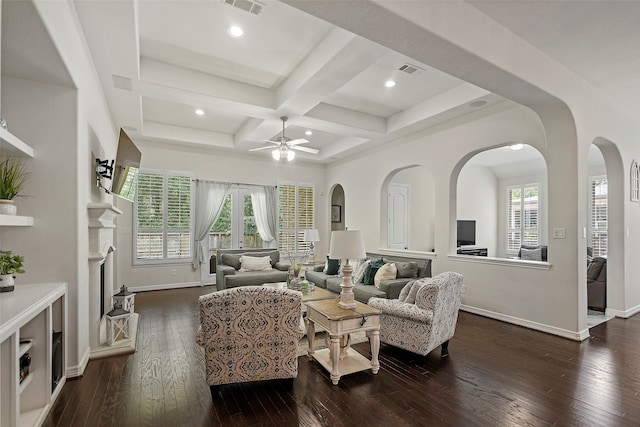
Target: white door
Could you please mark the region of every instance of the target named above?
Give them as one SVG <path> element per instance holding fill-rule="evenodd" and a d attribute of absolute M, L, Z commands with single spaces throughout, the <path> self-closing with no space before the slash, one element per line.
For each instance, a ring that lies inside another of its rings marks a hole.
<path fill-rule="evenodd" d="M 409 189 L 407 185 L 390 184 L 388 188 L 388 240 L 390 249 L 400 249 L 404 250 L 408 249 L 408 212 L 409 208 L 408 195 Z"/>

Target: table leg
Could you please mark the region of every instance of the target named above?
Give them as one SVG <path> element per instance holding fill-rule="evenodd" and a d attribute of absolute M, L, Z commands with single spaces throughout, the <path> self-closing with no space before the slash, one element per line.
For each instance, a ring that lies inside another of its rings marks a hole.
<path fill-rule="evenodd" d="M 340 377 L 339 370 L 340 348 L 340 336 L 331 336 L 330 355 L 330 359 L 332 363 L 332 368 L 330 377 L 334 385 L 338 384 Z"/>
<path fill-rule="evenodd" d="M 371 334 L 371 339 L 370 341 L 372 357 L 371 361 L 372 371 L 373 374 L 377 374 L 380 368 L 378 357 L 380 345 L 379 330 L 374 330 Z"/>
<path fill-rule="evenodd" d="M 308 357 L 312 357 L 315 351 L 314 346 L 315 331 L 315 327 L 314 322 L 307 318 L 307 328 L 308 350 Z"/>

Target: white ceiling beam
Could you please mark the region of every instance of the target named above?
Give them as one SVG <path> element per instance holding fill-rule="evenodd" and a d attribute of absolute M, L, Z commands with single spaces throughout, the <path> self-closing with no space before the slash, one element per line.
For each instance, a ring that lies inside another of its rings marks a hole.
<path fill-rule="evenodd" d="M 388 120 L 387 129 L 387 133 L 393 133 L 407 127 L 443 113 L 447 111 L 462 105 L 466 105 L 484 96 L 489 94 L 489 92 L 476 86 L 466 83 L 457 86 L 392 116 Z"/>
<path fill-rule="evenodd" d="M 303 125 L 330 132 L 347 135 L 352 135 L 370 139 L 378 138 L 386 134 L 386 120 L 383 118 L 353 110 L 323 103 L 320 103 L 306 114 L 304 118 L 309 118 L 317 120 L 316 125 L 312 126 L 309 122 L 301 120 L 298 123 L 305 123 Z M 317 122 L 324 122 L 324 126 L 323 124 Z"/>
<path fill-rule="evenodd" d="M 233 138 L 231 135 L 208 131 L 165 124 L 156 122 L 144 121 L 142 134 L 144 137 L 167 141 L 180 141 L 203 146 L 230 148 L 234 147 Z"/>
<path fill-rule="evenodd" d="M 142 58 L 141 63 L 141 85 L 144 96 L 153 96 L 143 91 L 151 92 L 153 87 L 159 93 L 164 88 L 177 90 L 183 93 L 182 97 L 184 103 L 189 94 L 195 98 L 191 105 L 197 106 L 204 97 L 221 100 L 217 103 L 223 105 L 224 101 L 229 102 L 225 109 L 234 104 L 242 106 L 242 112 L 248 105 L 264 111 L 273 111 L 275 107 L 275 94 L 271 90 L 238 82 L 148 59 Z"/>

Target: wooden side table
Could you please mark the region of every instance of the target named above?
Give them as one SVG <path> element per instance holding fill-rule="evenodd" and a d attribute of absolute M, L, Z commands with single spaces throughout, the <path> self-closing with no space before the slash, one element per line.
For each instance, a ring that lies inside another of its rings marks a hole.
<path fill-rule="evenodd" d="M 380 346 L 379 332 L 380 324 L 380 310 L 356 301 L 356 307 L 352 309 L 344 309 L 339 307 L 338 300 L 331 300 L 311 301 L 307 302 L 307 335 L 309 343 L 308 356 L 314 358 L 329 372 L 333 384 L 337 385 L 342 375 L 371 369 L 373 374 L 377 374 L 379 370 L 378 354 Z M 372 357 L 371 361 L 350 347 L 341 353 L 340 342 L 341 336 L 347 336 L 352 333 L 371 331 L 370 341 Z M 331 342 L 328 349 L 314 351 L 315 324 L 329 333 Z"/>

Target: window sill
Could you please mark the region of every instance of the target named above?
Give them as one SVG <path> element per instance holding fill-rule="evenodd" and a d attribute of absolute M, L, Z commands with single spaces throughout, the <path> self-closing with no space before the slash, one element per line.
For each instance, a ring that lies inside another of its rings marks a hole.
<path fill-rule="evenodd" d="M 550 262 L 533 261 L 505 258 L 485 257 L 465 255 L 449 254 L 448 259 L 455 261 L 476 263 L 507 266 L 510 267 L 549 270 L 551 266 Z"/>

